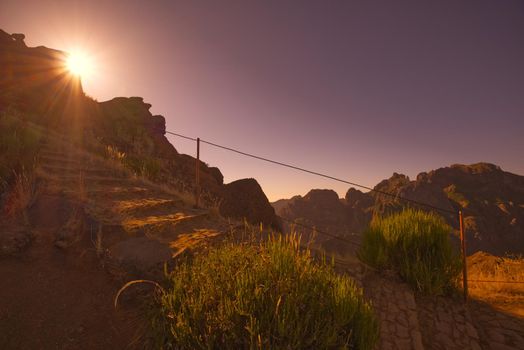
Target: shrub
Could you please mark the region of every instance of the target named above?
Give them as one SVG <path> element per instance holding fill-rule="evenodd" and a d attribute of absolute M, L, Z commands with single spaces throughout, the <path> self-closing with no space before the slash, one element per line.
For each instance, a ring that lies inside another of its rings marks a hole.
<path fill-rule="evenodd" d="M 138 176 L 142 176 L 151 180 L 156 180 L 159 176 L 162 170 L 160 162 L 156 159 L 147 156 L 142 157 L 135 155 L 126 154 L 125 152 L 121 152 L 116 146 L 106 145 L 102 154 L 104 158 L 114 161 L 121 164 Z"/>
<path fill-rule="evenodd" d="M 5 200 L 3 212 L 8 218 L 21 217 L 27 220 L 26 210 L 32 205 L 36 195 L 36 183 L 34 174 L 34 170 L 26 171 L 23 167 L 20 172 L 15 173 L 13 182 L 9 189 Z"/>
<path fill-rule="evenodd" d="M 449 238 L 452 229 L 445 223 L 441 217 L 433 213 L 428 213 L 417 210 L 409 209 L 384 218 L 375 218 L 363 235 L 363 245 L 359 253 L 359 258 L 366 263 L 379 269 L 390 268 L 398 271 L 401 277 L 415 289 L 428 294 L 444 294 L 455 288 L 461 268 L 461 260 L 451 245 Z"/>
<path fill-rule="evenodd" d="M 125 159 L 126 155 L 124 152 L 120 152 L 116 146 L 108 145 L 105 147 L 105 151 L 104 155 L 106 159 L 108 159 L 122 163 Z"/>
<path fill-rule="evenodd" d="M 21 115 L 15 111 L 10 109 L 0 114 L 0 195 L 5 192 L 8 192 L 6 203 L 10 207 L 5 209 L 13 214 L 26 205 L 30 203 L 30 198 L 34 191 L 34 177 L 33 173 L 42 137 L 41 131 L 22 119 Z"/>
<path fill-rule="evenodd" d="M 315 349 L 338 348 L 372 349 L 378 337 L 378 326 L 370 304 L 364 301 L 362 292 L 349 277 L 336 274 L 331 267 L 324 262 L 315 262 L 308 251 L 300 251 L 297 237 L 273 238 L 259 244 L 240 244 L 228 243 L 203 255 L 199 255 L 177 266 L 168 276 L 169 288 L 160 298 L 153 313 L 152 322 L 157 348 L 194 349 Z"/>

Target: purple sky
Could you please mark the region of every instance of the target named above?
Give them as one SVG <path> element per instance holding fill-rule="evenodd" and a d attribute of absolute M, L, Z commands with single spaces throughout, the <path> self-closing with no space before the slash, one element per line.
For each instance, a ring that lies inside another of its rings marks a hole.
<path fill-rule="evenodd" d="M 43 45 L 64 50 L 80 47 L 94 55 L 97 63 L 97 76 L 83 80 L 86 92 L 100 101 L 117 96 L 140 96 L 153 105 L 152 112 L 166 116 L 168 130 L 190 135 L 371 186 L 397 171 L 413 177 L 419 172 L 455 163 L 492 162 L 511 172 L 524 174 L 524 2 L 520 0 L 458 0 L 306 1 L 87 1 L 1 0 L 0 5 L 0 28 L 8 32 L 23 32 L 29 46 Z M 334 188 L 342 197 L 348 186 L 203 146 L 201 159 L 221 169 L 227 182 L 244 177 L 256 177 L 271 200 L 305 193 L 312 188 Z M 179 151 L 194 155 L 194 145 L 185 140 L 169 138 Z"/>

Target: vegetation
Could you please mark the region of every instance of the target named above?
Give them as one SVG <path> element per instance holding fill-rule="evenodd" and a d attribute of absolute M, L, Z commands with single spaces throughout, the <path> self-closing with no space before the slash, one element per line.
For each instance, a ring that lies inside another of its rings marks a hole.
<path fill-rule="evenodd" d="M 349 277 L 336 274 L 326 262 L 315 262 L 308 251 L 301 251 L 296 236 L 286 237 L 274 237 L 259 244 L 228 243 L 204 255 L 200 255 L 179 265 L 167 275 L 169 287 L 162 294 L 153 312 L 152 321 L 156 348 L 197 349 L 324 349 L 329 348 L 372 349 L 378 337 L 378 326 L 370 304 L 364 301 L 362 292 Z"/>
<path fill-rule="evenodd" d="M 129 169 L 138 176 L 142 176 L 148 179 L 152 180 L 156 180 L 160 174 L 161 170 L 161 165 L 156 159 L 152 158 L 143 157 L 135 156 L 126 156 L 123 161 L 124 166 Z"/>
<path fill-rule="evenodd" d="M 30 126 L 29 122 L 23 120 L 16 111 L 10 110 L 0 114 L 0 194 L 5 193 L 3 197 L 4 212 L 10 216 L 16 215 L 23 212 L 30 204 L 34 196 L 35 189 L 34 182 L 34 169 L 36 161 L 36 156 L 43 136 L 40 130 Z"/>
<path fill-rule="evenodd" d="M 124 152 L 122 152 L 115 146 L 108 145 L 103 150 L 102 155 L 107 159 L 109 159 L 119 163 L 129 170 L 137 176 L 142 176 L 153 181 L 157 180 L 162 170 L 160 162 L 155 158 L 147 156 L 129 155 Z"/>
<path fill-rule="evenodd" d="M 452 230 L 437 214 L 409 209 L 384 218 L 375 218 L 364 233 L 363 240 L 363 245 L 359 253 L 359 258 L 367 264 L 380 269 L 393 269 L 399 272 L 401 277 L 405 280 L 416 290 L 429 294 L 446 294 L 456 287 L 461 267 L 461 261 L 451 245 L 449 237 Z"/>
<path fill-rule="evenodd" d="M 483 299 L 497 299 L 501 300 L 520 299 L 522 307 L 524 298 L 524 258 L 521 256 L 504 256 L 506 257 L 495 256 L 482 252 L 478 252 L 473 255 L 468 257 L 468 267 L 469 287 L 470 295 Z M 481 281 L 491 281 L 489 282 L 479 282 Z"/>

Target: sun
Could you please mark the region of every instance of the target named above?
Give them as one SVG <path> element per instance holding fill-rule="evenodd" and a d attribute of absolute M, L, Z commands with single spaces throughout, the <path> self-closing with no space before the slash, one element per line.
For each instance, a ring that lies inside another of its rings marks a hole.
<path fill-rule="evenodd" d="M 76 50 L 69 53 L 66 60 L 66 67 L 68 71 L 72 74 L 83 78 L 87 78 L 93 74 L 94 67 L 92 59 L 88 54 L 80 50 Z"/>

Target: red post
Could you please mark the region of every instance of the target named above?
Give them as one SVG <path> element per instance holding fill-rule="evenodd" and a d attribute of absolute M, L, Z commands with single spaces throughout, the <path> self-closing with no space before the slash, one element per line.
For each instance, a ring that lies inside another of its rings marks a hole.
<path fill-rule="evenodd" d="M 196 167 L 195 178 L 196 182 L 195 191 L 195 207 L 199 209 L 200 189 L 200 138 L 197 138 L 197 148 Z"/>
<path fill-rule="evenodd" d="M 460 210 L 459 213 L 460 238 L 461 242 L 461 247 L 463 267 L 463 284 L 464 302 L 467 302 L 468 298 L 468 289 L 467 270 L 466 247 L 466 238 L 464 233 L 464 229 L 463 216 L 462 210 Z"/>

